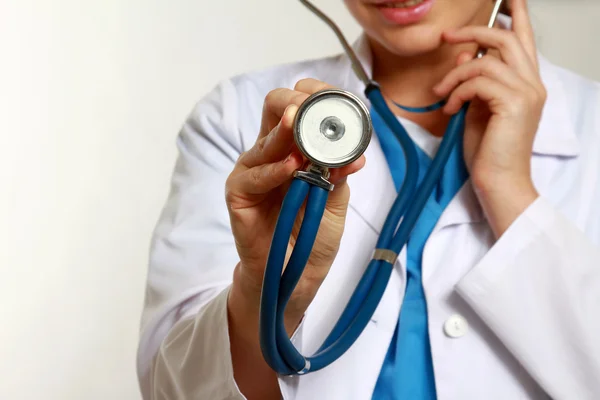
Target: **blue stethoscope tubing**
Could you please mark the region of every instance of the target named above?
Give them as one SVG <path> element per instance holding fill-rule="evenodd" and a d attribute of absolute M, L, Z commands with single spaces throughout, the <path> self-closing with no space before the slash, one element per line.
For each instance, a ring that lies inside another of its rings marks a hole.
<path fill-rule="evenodd" d="M 294 179 L 283 201 L 280 214 L 276 224 L 264 274 L 259 316 L 259 340 L 264 359 L 271 368 L 280 375 L 300 375 L 317 371 L 331 364 L 345 353 L 356 341 L 371 319 L 384 293 L 393 269 L 393 263 L 384 260 L 372 259 L 336 324 L 317 352 L 312 357 L 305 357 L 297 350 L 289 338 L 284 322 L 284 311 L 294 289 L 301 278 L 314 244 L 327 201 L 328 191 L 299 179 Z M 437 183 L 452 151 L 460 141 L 469 104 L 465 104 L 451 119 L 437 153 L 417 190 L 419 171 L 416 146 L 387 104 L 378 85 L 368 84 L 364 92 L 373 107 L 396 137 L 404 151 L 406 162 L 406 176 L 382 228 L 376 249 L 386 249 L 398 255 L 408 240 L 409 236 Z M 305 212 L 294 248 L 285 269 L 283 267 L 290 237 L 298 214 L 306 199 Z M 415 112 L 428 112 L 444 106 L 442 101 L 430 107 L 418 108 L 400 107 Z"/>

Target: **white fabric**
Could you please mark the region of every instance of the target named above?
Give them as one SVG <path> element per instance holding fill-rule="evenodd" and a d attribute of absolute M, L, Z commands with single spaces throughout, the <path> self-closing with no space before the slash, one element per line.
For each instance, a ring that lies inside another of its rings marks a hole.
<path fill-rule="evenodd" d="M 470 185 L 466 183 L 444 212 L 424 248 L 423 280 L 428 306 L 430 335 L 438 399 L 600 399 L 600 132 L 600 86 L 542 60 L 540 69 L 549 94 L 535 144 L 532 162 L 533 179 L 541 195 L 496 243 Z M 226 298 L 234 266 L 238 261 L 223 195 L 224 182 L 239 154 L 252 146 L 258 133 L 263 99 L 275 87 L 291 87 L 302 78 L 313 77 L 350 91 L 365 100 L 362 85 L 355 77 L 345 56 L 340 56 L 277 67 L 223 81 L 195 107 L 176 141 L 180 152 L 173 177 L 171 194 L 158 224 L 152 245 L 147 295 L 137 364 L 144 399 L 243 399 L 233 378 L 228 336 Z M 367 166 L 348 180 L 352 190 L 347 225 L 337 259 L 293 340 L 304 354 L 314 353 L 333 326 L 369 260 L 383 222 L 396 194 L 386 161 L 376 139 L 366 151 Z M 329 368 L 305 376 L 279 379 L 284 399 L 368 400 L 371 395 L 398 318 L 406 278 L 406 257 L 403 251 L 382 300 L 368 326 L 353 347 Z M 460 315 L 468 322 L 468 332 L 458 339 L 444 334 L 444 323 L 453 315 Z M 356 46 L 364 63 L 371 67 L 364 39 Z"/>
<path fill-rule="evenodd" d="M 411 121 L 404 118 L 397 118 L 405 128 L 412 141 L 431 158 L 435 157 L 443 138 L 435 136 L 425 129 Z"/>

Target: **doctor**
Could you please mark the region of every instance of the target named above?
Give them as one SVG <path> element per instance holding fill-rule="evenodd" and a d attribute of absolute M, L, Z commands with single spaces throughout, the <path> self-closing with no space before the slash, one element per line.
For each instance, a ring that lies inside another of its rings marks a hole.
<path fill-rule="evenodd" d="M 176 141 L 180 152 L 173 178 L 171 194 L 156 229 L 153 241 L 137 367 L 144 399 L 340 399 L 600 399 L 600 86 L 548 62 L 537 54 L 525 0 L 510 1 L 512 18 L 503 15 L 496 29 L 484 28 L 493 6 L 492 0 L 413 0 L 409 1 L 345 0 L 346 5 L 365 31 L 355 48 L 420 151 L 421 164 L 425 168 L 435 153 L 450 116 L 466 101 L 474 101 L 465 127 L 463 153 L 449 164 L 435 199 L 431 199 L 398 263 L 375 315 L 353 347 L 330 367 L 304 376 L 278 377 L 265 365 L 258 342 L 258 307 L 265 262 L 283 193 L 303 160 L 293 146 L 292 121 L 299 105 L 312 93 L 333 85 L 361 96 L 363 88 L 345 55 L 282 66 L 225 80 L 196 106 Z M 331 175 L 336 187 L 330 198 L 309 265 L 286 311 L 288 332 L 297 348 L 307 356 L 314 352 L 329 333 L 372 255 L 381 226 L 402 181 L 402 154 L 374 115 L 375 136 L 364 157 Z M 445 109 L 427 114 L 409 114 L 394 106 L 391 100 L 411 107 L 429 104 L 449 96 Z M 479 45 L 492 50 L 481 60 L 471 59 Z"/>

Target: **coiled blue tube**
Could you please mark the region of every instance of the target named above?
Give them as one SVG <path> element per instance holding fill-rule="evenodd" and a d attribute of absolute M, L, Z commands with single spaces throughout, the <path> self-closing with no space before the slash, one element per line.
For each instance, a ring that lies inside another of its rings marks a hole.
<path fill-rule="evenodd" d="M 261 349 L 266 362 L 275 371 L 281 374 L 289 374 L 293 372 L 283 359 L 277 348 L 276 331 L 276 320 L 280 287 L 280 281 L 288 244 L 297 215 L 311 187 L 307 182 L 295 179 L 292 183 L 283 201 L 281 210 L 276 224 L 264 274 L 259 314 L 259 337 Z"/>
<path fill-rule="evenodd" d="M 314 356 L 306 357 L 299 353 L 289 339 L 284 324 L 284 312 L 288 301 L 303 272 L 313 247 L 327 199 L 327 191 L 295 178 L 283 202 L 282 209 L 276 226 L 264 276 L 259 325 L 261 350 L 268 365 L 278 373 L 284 375 L 310 373 L 326 367 L 347 351 L 358 338 L 372 317 L 384 293 L 394 266 L 386 261 L 371 260 L 362 278 L 332 331 Z M 465 105 L 451 120 L 438 152 L 419 189 L 415 192 L 419 173 L 416 149 L 408 134 L 388 107 L 378 86 L 370 85 L 365 92 L 375 109 L 398 139 L 403 149 L 407 163 L 406 176 L 398 195 L 387 217 L 376 248 L 391 250 L 398 254 L 405 245 L 416 222 L 441 175 L 450 154 L 460 138 L 469 104 Z M 307 195 L 306 210 L 296 244 L 285 270 L 282 275 L 283 265 L 291 232 L 298 213 Z"/>
<path fill-rule="evenodd" d="M 306 204 L 305 212 L 302 224 L 293 250 L 285 270 L 282 276 L 277 308 L 276 323 L 277 333 L 277 346 L 280 353 L 285 355 L 284 358 L 289 366 L 295 371 L 300 371 L 305 368 L 306 360 L 295 348 L 288 337 L 284 322 L 284 312 L 288 301 L 301 277 L 307 263 L 313 247 L 325 208 L 329 192 L 319 187 L 313 186 L 310 190 Z"/>
<path fill-rule="evenodd" d="M 406 111 L 416 113 L 423 113 L 435 111 L 442 108 L 446 105 L 446 101 L 445 99 L 433 104 L 428 106 L 422 107 L 411 107 L 405 106 L 395 102 L 394 103 L 396 106 Z"/>

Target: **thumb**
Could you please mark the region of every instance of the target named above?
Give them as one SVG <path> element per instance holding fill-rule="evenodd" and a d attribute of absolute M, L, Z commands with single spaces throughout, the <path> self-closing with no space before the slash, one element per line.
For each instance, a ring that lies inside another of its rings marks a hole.
<path fill-rule="evenodd" d="M 248 169 L 240 168 L 229 176 L 226 183 L 226 199 L 230 208 L 244 208 L 253 206 L 259 202 L 274 189 L 284 184 L 292 178 L 294 171 L 298 169 L 302 164 L 303 160 L 297 153 L 291 153 L 286 159 L 275 163 L 261 165 Z"/>
<path fill-rule="evenodd" d="M 334 189 L 330 194 L 328 200 L 327 209 L 335 215 L 343 217 L 346 213 L 350 195 L 350 189 L 347 180 L 348 176 L 361 170 L 367 161 L 364 155 L 351 164 L 342 168 L 333 170 L 330 178 L 331 182 L 335 185 Z"/>
<path fill-rule="evenodd" d="M 335 185 L 334 190 L 330 193 L 327 201 L 326 210 L 336 217 L 345 218 L 350 198 L 350 188 L 347 182 L 347 178 L 345 177 Z"/>

